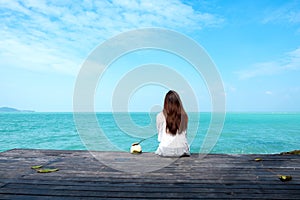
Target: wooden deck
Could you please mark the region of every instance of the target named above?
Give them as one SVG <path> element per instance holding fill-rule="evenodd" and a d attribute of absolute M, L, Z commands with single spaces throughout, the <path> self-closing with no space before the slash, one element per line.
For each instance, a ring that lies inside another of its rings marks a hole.
<path fill-rule="evenodd" d="M 101 199 L 196 199 L 200 198 L 207 199 L 300 199 L 300 155 L 240 155 L 210 154 L 203 158 L 196 154 L 175 160 L 172 164 L 152 172 L 142 173 L 131 173 L 119 171 L 103 164 L 86 151 L 27 150 L 21 149 L 17 149 L 0 153 L 0 199 Z M 123 152 L 98 152 L 106 159 L 112 158 L 111 162 L 122 165 L 127 164 L 132 168 L 136 158 L 142 159 L 152 165 L 159 164 L 158 160 L 171 158 L 159 158 L 151 153 L 144 153 L 140 155 L 133 155 Z M 46 167 L 59 168 L 59 171 L 50 173 L 38 173 L 30 167 L 35 165 L 42 165 Z M 293 180 L 286 182 L 280 182 L 278 175 L 291 175 Z M 260 162 L 253 161 L 256 158 L 262 158 Z"/>

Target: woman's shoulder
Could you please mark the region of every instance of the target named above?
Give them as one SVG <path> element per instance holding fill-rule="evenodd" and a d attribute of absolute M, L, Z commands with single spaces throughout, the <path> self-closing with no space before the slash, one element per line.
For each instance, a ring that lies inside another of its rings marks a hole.
<path fill-rule="evenodd" d="M 156 117 L 158 119 L 164 119 L 165 117 L 163 113 L 164 112 L 159 112 Z"/>
<path fill-rule="evenodd" d="M 156 119 L 157 122 L 161 122 L 165 121 L 165 117 L 163 113 L 164 112 L 161 112 L 157 114 Z"/>

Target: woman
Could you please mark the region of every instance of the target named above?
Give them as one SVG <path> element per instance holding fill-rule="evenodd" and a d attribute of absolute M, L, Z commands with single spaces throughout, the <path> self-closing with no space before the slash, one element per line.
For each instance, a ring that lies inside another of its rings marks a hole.
<path fill-rule="evenodd" d="M 164 106 L 163 111 L 158 114 L 156 119 L 156 123 L 158 132 L 158 140 L 160 143 L 158 148 L 155 153 L 161 156 L 176 157 L 185 156 L 190 155 L 189 148 L 186 136 L 187 127 L 188 121 L 188 117 L 183 107 L 182 103 L 178 94 L 175 91 L 171 90 L 166 94 L 164 101 Z"/>

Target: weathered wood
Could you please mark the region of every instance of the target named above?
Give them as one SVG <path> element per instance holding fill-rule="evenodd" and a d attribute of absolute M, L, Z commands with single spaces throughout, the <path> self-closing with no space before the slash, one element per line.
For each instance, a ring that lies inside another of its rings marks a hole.
<path fill-rule="evenodd" d="M 124 152 L 93 152 L 95 158 L 87 151 L 30 150 L 16 149 L 0 153 L 0 199 L 118 199 L 122 198 L 133 199 L 251 199 L 300 199 L 300 155 L 245 155 L 211 154 L 205 156 L 196 154 L 191 156 L 178 159 L 170 158 L 161 158 L 151 153 L 144 153 L 140 155 L 134 155 Z M 48 168 L 59 168 L 59 171 L 51 173 L 38 173 L 30 167 L 35 165 L 42 165 Z M 145 172 L 134 173 L 134 170 L 130 169 L 137 162 L 147 164 Z M 279 175 L 292 175 L 292 181 L 282 182 L 278 179 Z M 261 162 L 255 162 L 254 158 L 262 158 Z M 160 164 L 165 162 L 169 164 L 159 168 Z M 117 170 L 119 165 L 123 167 L 124 171 Z M 157 169 L 157 170 L 148 172 L 147 169 Z M 103 162 L 96 160 L 101 158 Z M 111 165 L 107 166 L 108 161 Z"/>

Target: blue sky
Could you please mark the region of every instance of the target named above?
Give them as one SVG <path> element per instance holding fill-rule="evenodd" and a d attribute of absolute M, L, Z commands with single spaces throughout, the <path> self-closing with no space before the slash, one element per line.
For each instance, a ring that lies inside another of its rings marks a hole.
<path fill-rule="evenodd" d="M 227 111 L 270 111 L 275 112 L 300 111 L 300 6 L 299 1 L 283 0 L 264 0 L 242 1 L 237 0 L 185 1 L 174 0 L 162 1 L 128 1 L 124 0 L 114 1 L 99 1 L 87 0 L 83 1 L 37 0 L 0 0 L 0 90 L 0 106 L 6 106 L 39 111 L 72 111 L 73 94 L 76 78 L 83 62 L 96 47 L 106 40 L 122 32 L 138 28 L 155 27 L 171 29 L 187 36 L 199 43 L 207 52 L 216 65 L 222 78 L 226 94 L 226 105 Z M 174 57 L 167 55 L 158 55 L 158 52 L 142 52 L 146 57 L 133 54 L 124 60 L 120 59 L 111 69 L 112 73 L 107 72 L 104 81 L 105 89 L 101 90 L 101 84 L 95 94 L 96 103 L 94 108 L 98 111 L 111 111 L 110 90 L 130 68 L 130 64 L 141 65 L 148 62 L 161 62 L 173 67 L 194 87 L 199 87 L 203 92 L 198 93 L 200 111 L 210 111 L 210 101 L 208 93 L 202 80 L 190 71 L 181 69 L 179 65 L 174 64 Z M 166 88 L 149 87 L 136 91 L 129 103 L 132 111 L 147 111 L 152 105 L 160 105 Z M 127 63 L 128 67 L 118 71 L 123 64 Z M 134 61 L 139 57 L 139 62 Z"/>

